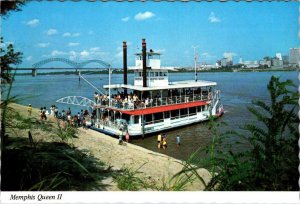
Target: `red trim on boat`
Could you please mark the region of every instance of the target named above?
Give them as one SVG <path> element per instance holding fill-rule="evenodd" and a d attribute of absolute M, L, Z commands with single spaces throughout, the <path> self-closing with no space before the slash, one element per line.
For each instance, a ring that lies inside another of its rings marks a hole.
<path fill-rule="evenodd" d="M 194 102 L 191 102 L 187 103 L 170 105 L 157 107 L 153 107 L 144 109 L 128 110 L 116 110 L 124 114 L 135 115 L 144 115 L 156 113 L 161 112 L 176 110 L 180 109 L 193 107 L 202 106 L 209 104 L 209 102 L 203 101 L 198 101 Z"/>

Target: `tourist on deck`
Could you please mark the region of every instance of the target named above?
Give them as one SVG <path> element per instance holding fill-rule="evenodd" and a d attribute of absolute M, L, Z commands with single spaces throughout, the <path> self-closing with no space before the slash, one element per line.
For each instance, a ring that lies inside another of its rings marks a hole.
<path fill-rule="evenodd" d="M 32 108 L 31 104 L 29 104 L 27 109 L 28 115 L 29 116 L 31 116 L 32 112 Z"/>
<path fill-rule="evenodd" d="M 134 93 L 133 100 L 135 103 L 138 99 L 137 95 L 135 94 Z"/>
<path fill-rule="evenodd" d="M 176 144 L 178 148 L 181 144 L 181 140 L 179 135 L 177 135 L 176 140 Z"/>
<path fill-rule="evenodd" d="M 162 142 L 162 137 L 161 133 L 159 134 L 158 134 L 157 138 L 157 142 L 158 148 L 161 148 Z"/>

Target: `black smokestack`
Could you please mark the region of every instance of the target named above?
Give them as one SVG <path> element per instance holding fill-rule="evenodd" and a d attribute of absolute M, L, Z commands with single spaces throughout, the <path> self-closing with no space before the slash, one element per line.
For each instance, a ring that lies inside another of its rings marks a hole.
<path fill-rule="evenodd" d="M 123 70 L 124 68 L 123 75 L 123 80 L 125 85 L 127 85 L 127 48 L 126 41 L 123 41 Z M 127 89 L 124 89 L 124 94 L 127 95 Z"/>
<path fill-rule="evenodd" d="M 145 39 L 142 39 L 142 50 L 143 66 L 143 70 L 142 74 L 143 80 L 143 87 L 147 87 L 146 71 L 146 43 Z"/>

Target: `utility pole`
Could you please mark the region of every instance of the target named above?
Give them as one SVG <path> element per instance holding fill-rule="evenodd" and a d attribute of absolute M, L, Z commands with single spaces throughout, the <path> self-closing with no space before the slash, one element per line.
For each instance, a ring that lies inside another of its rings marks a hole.
<path fill-rule="evenodd" d="M 197 70 L 196 72 L 197 67 L 197 63 L 196 48 L 199 46 L 192 46 L 192 47 L 194 50 L 194 62 L 195 76 L 195 82 L 197 82 Z"/>

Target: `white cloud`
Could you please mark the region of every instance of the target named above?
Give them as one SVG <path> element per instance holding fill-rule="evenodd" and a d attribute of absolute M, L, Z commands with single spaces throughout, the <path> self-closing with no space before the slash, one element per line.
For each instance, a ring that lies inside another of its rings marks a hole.
<path fill-rule="evenodd" d="M 211 12 L 208 18 L 208 20 L 212 23 L 217 23 L 221 21 L 220 19 L 215 16 L 214 12 Z"/>
<path fill-rule="evenodd" d="M 93 52 L 100 51 L 100 48 L 98 47 L 94 47 L 89 49 L 91 50 L 89 51 L 95 51 Z"/>
<path fill-rule="evenodd" d="M 70 37 L 71 35 L 71 33 L 67 32 L 62 35 L 64 37 Z"/>
<path fill-rule="evenodd" d="M 121 19 L 124 23 L 125 22 L 129 21 L 130 17 L 128 16 Z"/>
<path fill-rule="evenodd" d="M 54 35 L 58 33 L 58 31 L 57 30 L 52 28 L 53 29 L 49 29 L 46 33 L 48 35 Z"/>
<path fill-rule="evenodd" d="M 28 61 L 30 61 L 34 58 L 32 56 L 28 56 L 26 59 Z"/>
<path fill-rule="evenodd" d="M 57 50 L 53 50 L 51 53 L 51 56 L 54 56 L 65 55 L 66 53 L 62 51 Z"/>
<path fill-rule="evenodd" d="M 72 60 L 76 60 L 77 56 L 77 53 L 74 51 L 70 51 L 69 54 L 69 59 Z"/>
<path fill-rule="evenodd" d="M 210 59 L 215 58 L 217 57 L 214 55 L 209 54 L 211 53 L 205 52 L 200 55 L 202 56 L 206 59 Z"/>
<path fill-rule="evenodd" d="M 149 19 L 155 16 L 155 14 L 149 11 L 147 11 L 143 13 L 140 12 L 136 14 L 134 18 L 136 19 L 134 20 L 139 20 L 137 21 Z"/>
<path fill-rule="evenodd" d="M 80 51 L 80 56 L 84 58 L 85 58 L 89 57 L 90 53 L 88 51 L 84 50 L 81 52 Z"/>
<path fill-rule="evenodd" d="M 73 37 L 77 37 L 81 35 L 80 33 L 73 33 L 72 37 L 73 35 Z"/>
<path fill-rule="evenodd" d="M 67 44 L 69 45 L 67 46 L 72 47 L 77 46 L 81 43 L 75 42 L 71 42 Z"/>
<path fill-rule="evenodd" d="M 35 47 L 43 48 L 47 47 L 51 44 L 49 43 L 39 43 L 35 45 L 37 46 Z"/>
<path fill-rule="evenodd" d="M 31 27 L 34 27 L 38 25 L 39 23 L 39 19 L 33 19 L 28 21 L 27 20 L 26 25 L 27 25 Z"/>
<path fill-rule="evenodd" d="M 66 32 L 61 36 L 66 37 L 78 37 L 82 34 L 78 33 L 74 33 Z"/>

